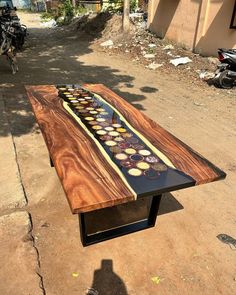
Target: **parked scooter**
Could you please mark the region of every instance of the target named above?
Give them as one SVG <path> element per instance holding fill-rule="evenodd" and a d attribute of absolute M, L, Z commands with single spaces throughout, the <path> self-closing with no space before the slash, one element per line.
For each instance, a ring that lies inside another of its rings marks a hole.
<path fill-rule="evenodd" d="M 15 15 L 16 8 L 14 7 L 12 8 L 8 3 L 7 6 L 1 8 L 2 12 L 0 18 L 1 22 L 3 22 L 7 24 L 10 22 L 12 27 L 14 27 L 14 33 L 15 37 L 13 40 L 13 45 L 17 50 L 21 50 L 25 41 L 25 39 L 27 35 L 27 28 L 26 26 L 21 24 L 20 21 L 20 20 L 16 14 Z"/>
<path fill-rule="evenodd" d="M 12 73 L 14 74 L 18 71 L 18 67 L 16 59 L 16 51 L 22 49 L 27 33 L 27 29 L 26 26 L 20 24 L 20 20 L 15 13 L 16 9 L 13 5 L 11 1 L 8 1 L 6 5 L 0 7 L 1 12 L 0 19 L 0 55 L 6 55 L 12 69 Z"/>
<path fill-rule="evenodd" d="M 7 58 L 10 64 L 12 71 L 13 75 L 14 74 L 18 71 L 18 67 L 16 59 L 16 53 L 15 48 L 13 45 L 13 40 L 15 37 L 14 33 L 15 31 L 14 27 L 11 24 L 11 22 L 6 23 L 1 21 L 1 18 L 0 20 L 0 55 L 6 55 Z"/>
<path fill-rule="evenodd" d="M 220 62 L 221 62 L 218 66 L 216 72 L 215 71 L 214 84 L 218 87 L 227 89 L 231 89 L 234 86 L 236 86 L 236 49 L 224 49 L 220 48 L 219 50 L 218 48 L 218 57 Z"/>

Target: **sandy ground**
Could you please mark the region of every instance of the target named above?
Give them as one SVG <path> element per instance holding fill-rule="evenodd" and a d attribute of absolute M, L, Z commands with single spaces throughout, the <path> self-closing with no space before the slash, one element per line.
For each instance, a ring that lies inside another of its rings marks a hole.
<path fill-rule="evenodd" d="M 0 76 L 1 93 L 4 99 L 16 148 L 18 165 L 28 202 L 27 209 L 32 217 L 35 245 L 38 249 L 45 295 L 85 295 L 88 288 L 93 287 L 103 295 L 111 295 L 204 294 L 235 294 L 236 284 L 236 276 L 235 251 L 215 237 L 222 232 L 236 238 L 235 196 L 236 166 L 236 109 L 235 90 L 228 94 L 213 88 L 201 87 L 191 82 L 182 83 L 176 76 L 148 70 L 138 64 L 132 63 L 128 57 L 111 55 L 95 51 L 90 42 L 78 35 L 56 30 L 44 29 L 39 22 L 39 16 L 35 14 L 24 14 L 20 17 L 30 28 L 30 35 L 24 51 L 18 56 L 20 72 L 14 77 L 10 72 L 7 62 L 1 57 Z M 225 171 L 228 175 L 226 180 L 219 182 L 179 191 L 165 197 L 162 201 L 156 227 L 154 228 L 84 248 L 80 242 L 78 217 L 71 213 L 54 168 L 50 168 L 48 154 L 44 141 L 36 123 L 24 89 L 24 84 L 52 84 L 71 82 L 103 83 L 109 87 L 171 132 Z M 160 277 L 158 284 L 152 281 L 152 277 Z M 0 137 L 8 136 L 2 130 Z"/>

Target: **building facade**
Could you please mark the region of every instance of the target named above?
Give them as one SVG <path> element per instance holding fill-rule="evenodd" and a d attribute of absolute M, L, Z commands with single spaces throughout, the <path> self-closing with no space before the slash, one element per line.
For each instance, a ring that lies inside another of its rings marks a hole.
<path fill-rule="evenodd" d="M 148 26 L 150 30 L 156 33 L 159 37 L 169 39 L 181 44 L 186 47 L 196 52 L 206 56 L 217 56 L 217 48 L 236 48 L 236 20 L 235 12 L 236 8 L 236 0 L 149 0 L 148 15 Z"/>

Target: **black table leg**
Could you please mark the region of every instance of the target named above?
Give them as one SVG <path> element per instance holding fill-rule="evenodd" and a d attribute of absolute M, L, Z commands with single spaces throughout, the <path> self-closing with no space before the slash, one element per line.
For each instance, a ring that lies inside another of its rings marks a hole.
<path fill-rule="evenodd" d="M 85 219 L 87 213 L 80 213 L 79 215 L 80 227 L 80 231 L 81 241 L 84 247 L 85 246 L 86 246 L 117 237 L 148 228 L 155 226 L 157 216 L 159 208 L 162 195 L 159 195 L 151 197 L 152 199 L 150 209 L 148 215 L 146 219 L 139 220 L 132 223 L 123 225 L 113 228 L 102 231 L 97 232 L 92 234 L 88 234 L 87 231 Z"/>

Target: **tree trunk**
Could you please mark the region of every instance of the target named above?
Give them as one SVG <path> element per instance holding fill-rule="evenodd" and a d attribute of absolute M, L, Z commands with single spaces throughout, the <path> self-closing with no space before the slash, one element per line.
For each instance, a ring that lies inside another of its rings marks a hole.
<path fill-rule="evenodd" d="M 123 30 L 124 32 L 128 32 L 130 28 L 129 14 L 130 12 L 130 0 L 124 0 L 123 11 Z"/>
<path fill-rule="evenodd" d="M 72 0 L 72 6 L 75 7 L 76 7 L 76 0 Z"/>

